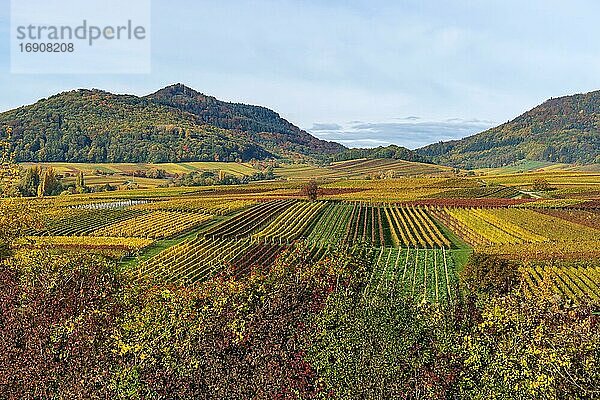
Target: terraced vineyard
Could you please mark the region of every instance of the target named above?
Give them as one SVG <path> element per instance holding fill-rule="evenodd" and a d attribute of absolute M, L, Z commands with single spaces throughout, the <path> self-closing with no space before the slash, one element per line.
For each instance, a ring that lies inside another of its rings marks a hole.
<path fill-rule="evenodd" d="M 373 296 L 377 294 L 386 296 L 405 295 L 415 298 L 419 301 L 443 304 L 456 301 L 459 295 L 457 290 L 458 284 L 452 257 L 446 249 L 429 249 L 409 248 L 405 249 L 383 248 L 374 253 L 375 264 L 368 285 L 365 289 L 365 296 Z"/>

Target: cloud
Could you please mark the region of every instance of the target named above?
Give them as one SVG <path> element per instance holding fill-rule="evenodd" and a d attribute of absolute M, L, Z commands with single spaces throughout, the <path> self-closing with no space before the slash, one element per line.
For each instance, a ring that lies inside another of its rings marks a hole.
<path fill-rule="evenodd" d="M 393 118 L 396 120 L 409 121 L 413 121 L 420 120 L 421 118 L 417 116 L 406 116 L 408 117 Z"/>
<path fill-rule="evenodd" d="M 494 121 L 488 120 L 483 120 L 474 118 L 474 119 L 453 118 L 449 118 L 443 121 L 453 123 L 478 124 L 489 125 L 494 125 L 495 123 Z"/>
<path fill-rule="evenodd" d="M 313 123 L 313 126 L 308 130 L 313 131 L 338 131 L 344 128 L 340 125 L 335 123 Z"/>
<path fill-rule="evenodd" d="M 404 122 L 359 122 L 349 123 L 343 126 L 336 124 L 330 124 L 336 126 L 336 130 L 311 130 L 318 136 L 344 144 L 351 147 L 373 147 L 394 144 L 413 149 L 437 142 L 458 139 L 478 133 L 495 125 L 492 121 L 473 119 L 467 120 L 459 118 L 451 118 L 441 121 L 424 121 L 412 119 L 404 119 Z"/>
<path fill-rule="evenodd" d="M 362 148 L 366 148 L 382 146 L 386 146 L 390 144 L 389 142 L 373 139 L 341 139 L 336 141 L 348 147 L 352 147 L 354 148 L 358 147 Z"/>

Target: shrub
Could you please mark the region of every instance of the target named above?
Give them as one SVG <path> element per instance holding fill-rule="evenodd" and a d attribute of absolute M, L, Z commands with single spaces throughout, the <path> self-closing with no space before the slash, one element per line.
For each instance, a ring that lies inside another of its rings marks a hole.
<path fill-rule="evenodd" d="M 68 398 L 110 398 L 111 369 L 119 362 L 110 349 L 111 336 L 121 310 L 119 299 L 121 284 L 113 265 L 94 257 L 70 255 L 53 255 L 45 251 L 29 251 L 18 253 L 7 262 L 0 264 L 0 398 L 7 399 Z"/>
<path fill-rule="evenodd" d="M 462 271 L 460 275 L 461 280 L 470 291 L 474 293 L 483 293 L 493 295 L 502 295 L 507 293 L 519 283 L 519 276 L 518 267 L 513 263 L 505 259 L 491 255 L 473 253 Z"/>

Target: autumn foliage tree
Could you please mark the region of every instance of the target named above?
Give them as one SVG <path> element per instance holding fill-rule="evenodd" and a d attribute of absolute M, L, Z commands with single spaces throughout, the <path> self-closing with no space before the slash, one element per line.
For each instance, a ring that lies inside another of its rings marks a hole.
<path fill-rule="evenodd" d="M 22 176 L 19 185 L 19 189 L 22 196 L 27 197 L 36 197 L 37 193 L 40 182 L 40 176 L 42 172 L 41 168 L 37 166 L 33 166 L 26 169 L 22 172 Z"/>
<path fill-rule="evenodd" d="M 19 169 L 17 165 L 14 161 L 14 153 L 12 147 L 12 127 L 8 126 L 5 130 L 4 135 L 0 134 L 0 195 L 5 196 L 15 196 L 15 185 L 18 180 L 19 173 Z"/>
<path fill-rule="evenodd" d="M 546 191 L 550 190 L 550 186 L 549 181 L 545 178 L 536 178 L 533 182 L 532 186 L 533 190 L 538 191 Z"/>
<path fill-rule="evenodd" d="M 49 195 L 55 195 L 60 193 L 61 189 L 61 184 L 58 180 L 54 171 L 52 167 L 46 168 L 41 175 L 39 184 L 38 189 L 38 196 L 41 197 Z"/>
<path fill-rule="evenodd" d="M 317 182 L 313 179 L 304 185 L 303 189 L 303 193 L 310 201 L 314 201 L 317 199 L 318 195 L 318 190 L 319 190 Z"/>

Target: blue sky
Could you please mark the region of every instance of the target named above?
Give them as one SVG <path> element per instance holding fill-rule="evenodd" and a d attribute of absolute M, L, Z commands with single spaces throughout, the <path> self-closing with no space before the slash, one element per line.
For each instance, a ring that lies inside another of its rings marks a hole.
<path fill-rule="evenodd" d="M 146 94 L 172 83 L 181 82 L 202 92 L 225 100 L 263 105 L 273 109 L 292 122 L 320 137 L 338 141 L 350 146 L 369 146 L 392 143 L 414 148 L 428 143 L 465 136 L 510 119 L 551 97 L 600 89 L 600 2 L 592 0 L 555 1 L 551 0 L 535 1 L 401 1 L 186 1 L 182 0 L 152 1 L 152 72 L 148 74 L 19 75 L 10 73 L 8 38 L 10 26 L 9 1 L 3 0 L 0 12 L 0 92 L 0 110 L 7 110 L 65 90 L 94 87 L 120 93 Z"/>

